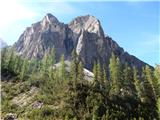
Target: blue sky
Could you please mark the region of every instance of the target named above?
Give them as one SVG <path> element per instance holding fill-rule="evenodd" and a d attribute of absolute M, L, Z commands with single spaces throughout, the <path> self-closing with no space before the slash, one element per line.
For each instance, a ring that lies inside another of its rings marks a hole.
<path fill-rule="evenodd" d="M 83 15 L 89 14 L 94 16 L 100 20 L 105 33 L 113 38 L 120 46 L 124 48 L 124 50 L 146 62 L 151 65 L 160 64 L 160 36 L 159 32 L 160 24 L 160 12 L 159 8 L 160 2 L 144 2 L 142 1 L 138 2 L 134 1 L 114 2 L 110 2 L 103 0 L 100 2 L 91 0 L 87 2 L 76 2 L 73 0 L 68 1 L 64 0 L 60 2 L 56 2 L 52 0 L 40 0 L 37 2 L 30 0 L 27 1 L 23 0 L 14 0 L 10 1 L 8 0 L 4 0 L 0 2 L 0 12 L 1 16 L 0 21 L 0 37 L 10 45 L 17 41 L 20 35 L 22 34 L 26 27 L 31 26 L 31 24 L 41 20 L 46 13 L 51 13 L 58 18 L 60 22 L 68 23 L 74 18 L 78 16 Z"/>

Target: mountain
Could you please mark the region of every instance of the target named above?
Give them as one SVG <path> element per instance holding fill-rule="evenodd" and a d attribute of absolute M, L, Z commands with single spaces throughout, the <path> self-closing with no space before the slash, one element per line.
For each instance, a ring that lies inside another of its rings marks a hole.
<path fill-rule="evenodd" d="M 129 63 L 130 66 L 135 66 L 139 69 L 146 65 L 146 63 L 131 55 L 123 50 L 111 37 L 107 36 L 105 36 L 103 29 L 99 20 L 93 16 L 89 15 L 83 16 L 78 17 L 74 19 L 69 23 L 65 24 L 59 21 L 56 17 L 49 13 L 40 21 L 31 25 L 31 27 L 27 27 L 26 29 L 21 35 L 18 41 L 14 45 L 18 53 L 25 57 L 29 59 L 36 58 L 40 59 L 53 48 L 55 48 L 56 52 L 56 58 L 58 62 L 59 60 L 61 55 L 63 54 L 65 55 L 65 59 L 70 59 L 72 50 L 75 49 L 77 54 L 78 54 L 85 67 L 86 68 L 90 70 L 91 70 L 95 61 L 99 60 L 101 64 L 108 66 L 110 57 L 112 52 L 117 55 L 120 59 L 121 63 L 125 63 L 125 62 Z"/>
<path fill-rule="evenodd" d="M 1 49 L 7 46 L 7 43 L 3 40 L 0 38 L 0 49 Z"/>

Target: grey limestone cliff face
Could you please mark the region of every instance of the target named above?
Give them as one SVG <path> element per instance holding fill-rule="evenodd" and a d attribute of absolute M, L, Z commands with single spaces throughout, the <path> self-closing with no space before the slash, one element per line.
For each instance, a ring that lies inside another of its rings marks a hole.
<path fill-rule="evenodd" d="M 109 63 L 109 59 L 111 55 L 112 52 L 116 54 L 120 59 L 122 63 L 128 62 L 130 66 L 135 66 L 139 68 L 143 68 L 141 67 L 147 64 L 143 62 L 137 58 L 131 55 L 126 52 L 114 41 L 109 37 L 104 35 L 104 32 L 101 25 L 100 21 L 93 16 L 87 15 L 78 17 L 72 20 L 69 24 L 65 24 L 61 22 L 59 22 L 57 18 L 51 14 L 47 14 L 41 21 L 33 24 L 24 31 L 17 42 L 15 44 L 16 49 L 19 54 L 29 59 L 36 58 L 41 59 L 44 55 L 45 53 L 49 53 L 53 47 L 56 51 L 56 58 L 58 62 L 60 57 L 63 53 L 65 55 L 65 59 L 70 59 L 71 53 L 73 49 L 75 49 L 79 57 L 84 64 L 84 65 L 87 69 L 91 70 L 95 61 L 99 60 L 101 64 L 107 67 Z"/>

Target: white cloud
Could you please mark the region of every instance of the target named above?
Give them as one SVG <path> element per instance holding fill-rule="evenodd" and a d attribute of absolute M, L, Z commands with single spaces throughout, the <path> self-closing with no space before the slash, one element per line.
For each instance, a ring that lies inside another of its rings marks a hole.
<path fill-rule="evenodd" d="M 8 26 L 12 23 L 13 23 L 18 20 L 27 19 L 32 19 L 35 15 L 36 17 L 36 13 L 35 13 L 29 9 L 27 8 L 17 0 L 1 0 L 0 3 L 0 23 L 1 29 Z"/>

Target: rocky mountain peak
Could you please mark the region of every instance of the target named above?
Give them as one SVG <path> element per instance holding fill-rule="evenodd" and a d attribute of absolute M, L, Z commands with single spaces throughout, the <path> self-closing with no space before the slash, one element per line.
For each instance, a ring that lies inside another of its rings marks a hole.
<path fill-rule="evenodd" d="M 99 37 L 104 37 L 104 33 L 102 28 L 101 25 L 100 21 L 95 17 L 90 15 L 84 15 L 86 16 L 81 16 L 74 19 L 69 23 L 69 27 L 75 32 L 77 33 L 78 32 L 82 29 L 84 29 L 85 31 L 89 31 L 88 32 L 97 34 Z"/>
<path fill-rule="evenodd" d="M 57 18 L 51 14 L 49 13 L 47 13 L 44 17 L 42 21 L 42 26 L 44 26 L 48 24 L 58 24 L 59 22 Z"/>
<path fill-rule="evenodd" d="M 120 59 L 121 63 L 125 63 L 126 62 L 131 66 L 136 66 L 137 68 L 141 68 L 147 64 L 126 52 L 113 40 L 109 37 L 105 37 L 101 24 L 99 20 L 93 16 L 89 15 L 81 16 L 74 19 L 68 24 L 65 24 L 58 21 L 56 17 L 55 17 L 51 14 L 47 14 L 43 19 L 42 21 L 32 24 L 32 26 L 27 28 L 16 43 L 15 44 L 16 49 L 18 53 L 25 57 L 29 59 L 35 58 L 42 59 L 45 53 L 49 53 L 52 48 L 54 48 L 56 52 L 56 59 L 58 62 L 60 58 L 63 53 L 65 57 L 65 59 L 70 59 L 72 50 L 75 49 L 79 57 L 83 63 L 85 67 L 86 68 L 90 70 L 91 70 L 95 61 L 100 61 L 101 65 L 105 65 L 107 69 L 109 64 L 109 60 L 112 52 L 116 54 Z"/>

